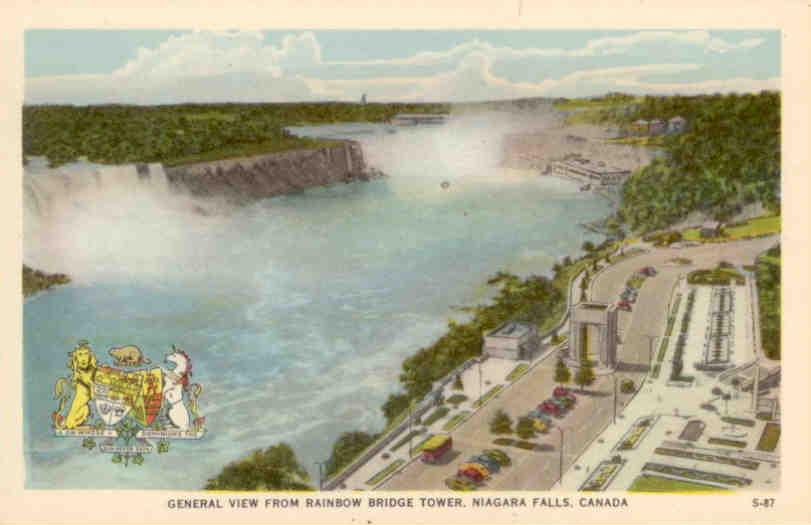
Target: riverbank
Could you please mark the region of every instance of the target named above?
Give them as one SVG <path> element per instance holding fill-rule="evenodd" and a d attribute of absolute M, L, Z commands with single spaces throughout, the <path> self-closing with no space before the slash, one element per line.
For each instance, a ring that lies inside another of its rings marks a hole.
<path fill-rule="evenodd" d="M 29 297 L 39 292 L 51 289 L 56 286 L 68 284 L 71 280 L 68 275 L 60 273 L 48 273 L 28 267 L 27 265 L 23 265 L 22 270 L 22 288 L 24 297 Z"/>

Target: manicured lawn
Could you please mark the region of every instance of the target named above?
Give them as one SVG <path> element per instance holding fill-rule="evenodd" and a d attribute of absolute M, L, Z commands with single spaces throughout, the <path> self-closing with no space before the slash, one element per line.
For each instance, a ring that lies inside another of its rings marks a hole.
<path fill-rule="evenodd" d="M 445 416 L 449 413 L 450 409 L 445 406 L 441 406 L 435 410 L 423 420 L 422 425 L 429 426 Z"/>
<path fill-rule="evenodd" d="M 407 434 L 393 445 L 390 449 L 391 452 L 395 451 L 407 443 L 412 439 L 422 433 L 418 430 L 413 430 Z"/>
<path fill-rule="evenodd" d="M 643 474 L 635 479 L 631 486 L 628 489 L 629 492 L 664 492 L 668 493 L 691 492 L 714 492 L 727 490 L 721 488 L 704 484 L 672 479 L 658 476 Z"/>
<path fill-rule="evenodd" d="M 699 228 L 692 228 L 682 232 L 684 240 L 692 241 L 715 242 L 720 242 L 739 239 L 746 237 L 756 237 L 781 232 L 781 215 L 767 215 L 751 219 L 739 225 L 730 225 L 723 228 L 723 235 L 716 238 L 708 239 L 701 238 Z"/>
<path fill-rule="evenodd" d="M 774 423 L 767 423 L 765 426 L 757 446 L 757 449 L 762 451 L 771 452 L 776 449 L 780 437 L 781 429 L 780 424 Z"/>
<path fill-rule="evenodd" d="M 719 268 L 721 267 L 710 270 L 697 270 L 688 274 L 687 280 L 688 284 L 701 285 L 726 285 L 735 284 L 742 285 L 745 281 L 743 275 L 731 268 Z"/>
<path fill-rule="evenodd" d="M 450 420 L 446 422 L 442 429 L 442 430 L 447 432 L 451 431 L 457 427 L 470 413 L 469 411 L 462 411 L 457 414 L 453 416 Z"/>
<path fill-rule="evenodd" d="M 493 387 L 480 398 L 473 403 L 474 408 L 478 408 L 483 405 L 496 395 L 503 389 L 503 385 L 497 385 Z"/>
<path fill-rule="evenodd" d="M 460 394 L 455 394 L 451 396 L 446 400 L 447 403 L 455 406 L 460 404 L 468 399 L 466 395 Z"/>
<path fill-rule="evenodd" d="M 529 368 L 529 364 L 521 363 L 514 368 L 506 377 L 506 381 L 507 380 L 511 382 L 516 380 L 525 374 Z"/>
<path fill-rule="evenodd" d="M 373 476 L 373 477 L 366 481 L 366 485 L 374 486 L 381 482 L 389 475 L 396 470 L 405 463 L 405 459 L 398 459 L 393 462 Z"/>

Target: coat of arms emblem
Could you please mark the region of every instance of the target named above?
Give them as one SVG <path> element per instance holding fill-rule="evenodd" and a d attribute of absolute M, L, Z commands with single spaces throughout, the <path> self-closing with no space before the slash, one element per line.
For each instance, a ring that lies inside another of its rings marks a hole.
<path fill-rule="evenodd" d="M 54 388 L 58 405 L 51 417 L 55 436 L 83 438 L 82 447 L 94 449 L 99 439 L 98 450 L 112 454 L 113 463 L 141 465 L 145 455 L 157 448 L 158 453 L 168 452 L 170 439 L 198 440 L 205 434 L 205 418 L 199 414 L 198 401 L 203 387 L 198 383 L 191 383 L 192 363 L 189 354 L 173 345 L 163 360 L 163 366 L 149 366 L 152 361 L 143 357 L 139 348 L 132 345 L 110 349 L 109 353 L 114 359 L 114 365 L 100 364 L 88 341 L 81 341 L 69 355 L 67 366 L 71 371 L 70 376 L 58 378 Z"/>

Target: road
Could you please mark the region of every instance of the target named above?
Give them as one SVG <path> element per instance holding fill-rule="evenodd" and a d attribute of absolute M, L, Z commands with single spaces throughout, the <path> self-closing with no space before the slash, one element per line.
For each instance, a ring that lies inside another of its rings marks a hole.
<path fill-rule="evenodd" d="M 579 395 L 576 407 L 558 423 L 564 434 L 564 470 L 570 467 L 602 430 L 612 421 L 614 406 L 614 382 L 630 377 L 638 386 L 648 372 L 650 342 L 646 335 L 658 336 L 663 333 L 672 289 L 680 277 L 697 268 L 713 267 L 723 260 L 736 264 L 752 264 L 756 256 L 776 243 L 777 236 L 765 238 L 680 249 L 658 248 L 622 261 L 605 269 L 592 281 L 591 300 L 607 302 L 615 301 L 629 277 L 642 266 L 655 266 L 660 273 L 655 277 L 647 279 L 631 312 L 620 312 L 619 327 L 622 343 L 618 349 L 619 365 L 615 374 L 601 377 L 589 389 L 588 395 Z M 415 461 L 395 475 L 383 486 L 381 490 L 445 490 L 444 480 L 454 475 L 460 463 L 484 449 L 495 447 L 488 423 L 497 410 L 502 409 L 515 419 L 529 411 L 551 394 L 555 384 L 553 377 L 556 355 L 552 354 L 522 378 L 504 391 L 453 432 L 454 452 L 447 454 L 440 465 L 428 465 Z M 499 447 L 510 455 L 514 465 L 494 475 L 483 488 L 487 490 L 544 490 L 554 486 L 560 475 L 560 431 L 556 428 L 533 441 L 546 449 L 540 452 L 527 451 L 513 447 Z M 689 258 L 692 262 L 681 266 L 668 263 L 675 257 Z M 630 396 L 619 394 L 617 403 L 619 410 L 631 400 Z"/>

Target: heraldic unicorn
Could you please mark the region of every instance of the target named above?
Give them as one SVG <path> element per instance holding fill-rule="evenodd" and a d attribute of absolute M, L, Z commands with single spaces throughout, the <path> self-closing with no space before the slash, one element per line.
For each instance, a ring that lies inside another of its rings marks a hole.
<path fill-rule="evenodd" d="M 150 440 L 157 440 L 157 453 L 169 452 L 169 440 L 198 440 L 205 434 L 205 418 L 199 414 L 198 400 L 204 390 L 200 384 L 191 382 L 192 372 L 192 360 L 186 352 L 172 345 L 170 352 L 165 355 L 163 366 L 150 367 L 151 361 L 143 356 L 140 349 L 133 345 L 111 348 L 108 353 L 114 360 L 115 367 L 99 363 L 95 354 L 87 341 L 80 341 L 69 357 L 67 365 L 71 375 L 57 379 L 54 390 L 58 405 L 51 417 L 55 436 L 83 438 L 82 446 L 89 449 L 96 448 L 96 439 L 100 439 L 99 451 L 112 454 L 113 463 L 141 465 L 144 457 L 155 448 Z"/>

